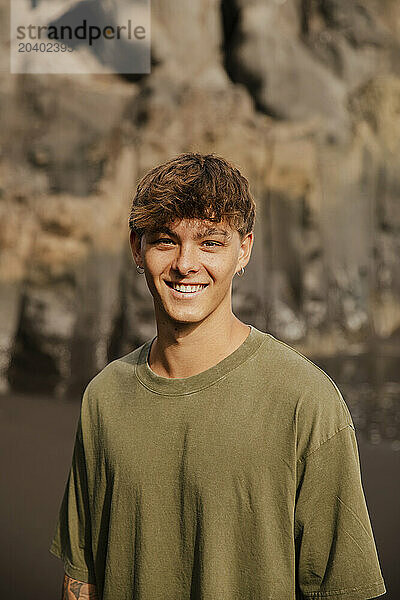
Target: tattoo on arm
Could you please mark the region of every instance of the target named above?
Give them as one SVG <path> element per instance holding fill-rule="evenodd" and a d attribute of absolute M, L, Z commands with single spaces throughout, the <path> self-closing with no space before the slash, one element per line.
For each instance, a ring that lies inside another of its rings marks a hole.
<path fill-rule="evenodd" d="M 85 584 L 81 582 L 76 581 L 72 581 L 70 584 L 70 589 L 74 595 L 76 599 L 79 599 L 81 596 L 81 589 Z"/>
<path fill-rule="evenodd" d="M 90 584 L 76 580 L 70 577 L 66 574 L 64 574 L 63 591 L 62 600 L 98 600 L 96 588 L 95 584 Z"/>

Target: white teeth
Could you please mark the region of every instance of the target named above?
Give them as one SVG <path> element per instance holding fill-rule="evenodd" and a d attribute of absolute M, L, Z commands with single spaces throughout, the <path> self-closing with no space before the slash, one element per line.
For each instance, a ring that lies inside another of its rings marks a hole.
<path fill-rule="evenodd" d="M 205 284 L 203 284 L 192 286 L 194 285 L 174 284 L 173 282 L 172 286 L 175 290 L 186 293 L 191 293 L 199 291 L 205 287 Z"/>

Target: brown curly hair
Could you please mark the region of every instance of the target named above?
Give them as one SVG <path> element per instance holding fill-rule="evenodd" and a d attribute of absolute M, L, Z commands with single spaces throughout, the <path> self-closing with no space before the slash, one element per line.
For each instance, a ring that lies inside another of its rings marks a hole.
<path fill-rule="evenodd" d="M 135 193 L 129 218 L 129 228 L 141 235 L 147 230 L 183 219 L 198 219 L 216 222 L 226 221 L 233 229 L 237 230 L 242 238 L 253 229 L 255 217 L 255 203 L 250 191 L 248 181 L 235 166 L 223 158 L 215 155 L 190 152 L 182 154 L 152 169 L 140 180 Z"/>

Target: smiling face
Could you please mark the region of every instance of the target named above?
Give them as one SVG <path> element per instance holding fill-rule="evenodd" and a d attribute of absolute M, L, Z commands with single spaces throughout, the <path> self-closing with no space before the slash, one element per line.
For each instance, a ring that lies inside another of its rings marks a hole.
<path fill-rule="evenodd" d="M 218 318 L 231 316 L 231 287 L 234 274 L 247 264 L 250 257 L 254 234 L 249 233 L 242 239 L 237 231 L 233 229 L 225 222 L 219 223 L 195 219 L 184 219 L 153 230 L 147 230 L 141 238 L 135 233 L 131 231 L 131 240 L 132 252 L 136 263 L 144 268 L 147 283 L 154 300 L 156 319 L 165 318 L 176 323 L 198 323 L 212 316 Z"/>

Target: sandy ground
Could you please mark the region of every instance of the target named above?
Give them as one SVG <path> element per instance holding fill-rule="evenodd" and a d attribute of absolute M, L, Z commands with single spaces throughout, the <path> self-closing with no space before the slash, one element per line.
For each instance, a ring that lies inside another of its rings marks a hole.
<path fill-rule="evenodd" d="M 1 493 L 0 529 L 2 540 L 1 549 L 0 600 L 60 600 L 63 569 L 61 561 L 51 555 L 48 549 L 55 525 L 59 506 L 69 468 L 80 402 L 68 402 L 36 397 L 13 396 L 0 397 Z M 383 573 L 388 593 L 382 597 L 386 600 L 398 600 L 400 596 L 400 580 L 398 564 L 398 542 L 400 535 L 400 477 L 400 452 L 394 452 L 386 442 L 373 447 L 358 434 L 363 482 Z"/>

